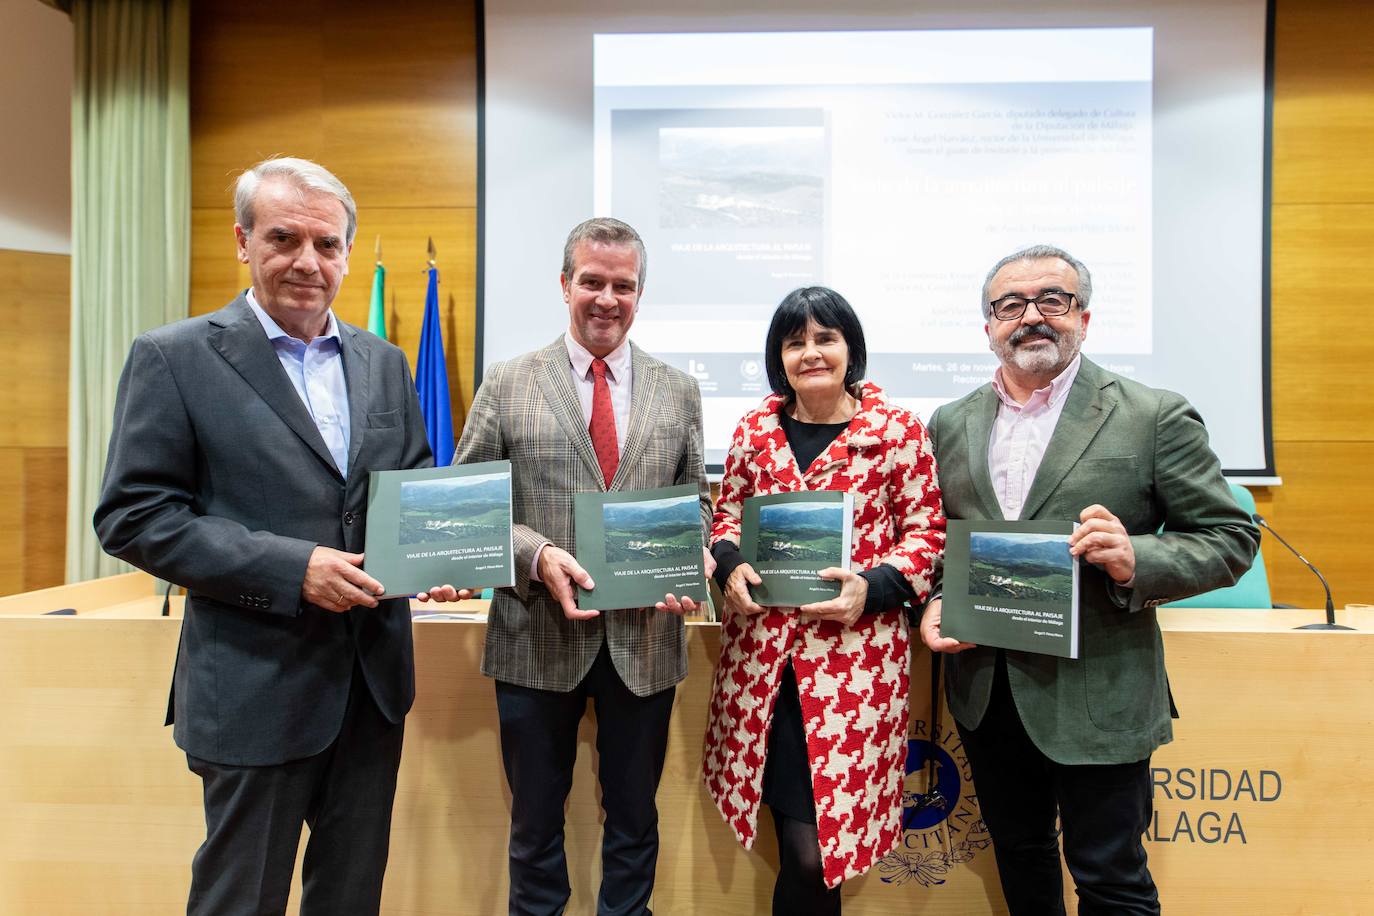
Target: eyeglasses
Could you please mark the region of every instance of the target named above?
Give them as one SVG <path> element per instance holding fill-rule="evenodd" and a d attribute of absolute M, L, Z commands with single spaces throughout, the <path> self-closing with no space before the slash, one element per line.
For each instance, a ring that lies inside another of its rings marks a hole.
<path fill-rule="evenodd" d="M 1029 305 L 1033 303 L 1042 317 L 1056 317 L 1068 313 L 1075 303 L 1076 297 L 1074 293 L 1050 288 L 1032 299 L 1014 295 L 1005 296 L 989 303 L 992 314 L 998 319 L 1009 321 L 1021 318 Z"/>

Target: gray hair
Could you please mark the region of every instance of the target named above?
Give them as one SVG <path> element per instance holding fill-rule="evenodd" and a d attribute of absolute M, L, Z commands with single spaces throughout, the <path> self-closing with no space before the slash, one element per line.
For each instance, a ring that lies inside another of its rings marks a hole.
<path fill-rule="evenodd" d="M 990 319 L 991 311 L 988 297 L 991 284 L 997 273 L 1008 264 L 1019 261 L 1030 261 L 1052 258 L 1062 260 L 1075 270 L 1078 280 L 1078 289 L 1074 296 L 1081 310 L 1088 311 L 1092 292 L 1091 273 L 1083 263 L 1061 248 L 1046 244 L 1038 244 L 1020 250 L 1003 258 L 995 264 L 987 274 L 981 290 L 981 309 L 985 321 Z"/>
<path fill-rule="evenodd" d="M 572 280 L 574 250 L 580 242 L 590 242 L 616 246 L 632 247 L 637 251 L 639 262 L 638 283 L 641 293 L 644 285 L 647 265 L 645 246 L 639 234 L 628 224 L 610 217 L 600 217 L 587 220 L 574 227 L 567 237 L 563 253 L 562 274 Z"/>
<path fill-rule="evenodd" d="M 323 166 L 305 159 L 290 157 L 271 157 L 244 171 L 237 180 L 234 192 L 235 221 L 251 234 L 255 218 L 253 207 L 256 194 L 263 179 L 281 178 L 300 190 L 332 194 L 342 205 L 346 215 L 346 244 L 351 246 L 357 229 L 356 205 L 351 194 L 343 183 Z"/>

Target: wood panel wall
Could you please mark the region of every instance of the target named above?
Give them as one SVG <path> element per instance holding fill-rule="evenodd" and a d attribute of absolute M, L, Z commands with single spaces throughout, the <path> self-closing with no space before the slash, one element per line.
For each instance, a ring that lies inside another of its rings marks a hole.
<path fill-rule="evenodd" d="M 1365 371 L 1372 351 L 1364 329 L 1369 320 L 1369 260 L 1374 247 L 1374 21 L 1362 0 L 1279 0 L 1276 26 L 1272 206 L 1272 377 L 1275 460 L 1284 485 L 1256 492 L 1260 512 L 1326 574 L 1338 603 L 1374 603 L 1374 564 L 1369 558 L 1374 529 L 1374 406 Z M 1268 535 L 1263 544 L 1276 601 L 1319 607 L 1323 595 L 1317 580 Z"/>
<path fill-rule="evenodd" d="M 60 585 L 64 577 L 69 348 L 70 256 L 0 249 L 0 326 L 10 344 L 5 360 L 0 360 L 0 492 L 6 495 L 0 503 L 0 595 Z"/>
<path fill-rule="evenodd" d="M 366 327 L 378 235 L 387 271 L 387 335 L 415 360 L 423 315 L 427 239 L 434 238 L 440 275 L 440 310 L 457 431 L 473 396 L 474 293 L 476 256 L 476 51 L 474 7 L 467 1 L 417 3 L 303 2 L 292 7 L 297 27 L 282 27 L 279 3 L 247 0 L 232 4 L 197 3 L 193 9 L 191 60 L 192 205 L 191 313 L 202 314 L 220 308 L 252 281 L 234 256 L 232 185 L 241 170 L 271 155 L 296 155 L 323 163 L 351 189 L 360 220 L 349 271 L 334 308 L 341 319 Z"/>
<path fill-rule="evenodd" d="M 238 170 L 272 153 L 294 153 L 323 161 L 351 187 L 360 208 L 359 235 L 337 309 L 346 320 L 365 323 L 375 235 L 383 236 L 392 337 L 414 357 L 419 336 L 425 238 L 434 235 L 443 277 L 441 310 L 455 400 L 455 429 L 472 397 L 476 210 L 475 37 L 470 3 L 308 3 L 297 20 L 312 27 L 283 29 L 265 0 L 246 0 L 235 4 L 196 4 L 192 25 L 193 313 L 204 313 L 226 302 L 249 281 L 234 259 L 229 186 Z M 1374 602 L 1374 564 L 1365 559 L 1374 530 L 1374 402 L 1360 373 L 1367 345 L 1361 322 L 1367 299 L 1364 258 L 1374 244 L 1374 23 L 1357 0 L 1280 0 L 1277 19 L 1273 203 L 1273 410 L 1277 465 L 1284 486 L 1257 490 L 1260 511 L 1327 574 L 1338 602 Z M 1310 574 L 1268 537 L 1264 542 L 1275 599 L 1305 606 L 1319 605 L 1321 592 Z M 285 69 L 264 62 L 291 61 Z"/>

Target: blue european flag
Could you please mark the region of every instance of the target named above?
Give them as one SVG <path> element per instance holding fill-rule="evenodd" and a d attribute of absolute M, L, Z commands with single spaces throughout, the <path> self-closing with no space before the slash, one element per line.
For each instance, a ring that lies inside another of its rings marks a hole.
<path fill-rule="evenodd" d="M 428 269 L 428 282 L 424 315 L 416 367 L 415 381 L 428 439 L 437 466 L 446 466 L 450 464 L 455 448 L 447 371 L 438 304 L 438 270 L 432 266 Z"/>

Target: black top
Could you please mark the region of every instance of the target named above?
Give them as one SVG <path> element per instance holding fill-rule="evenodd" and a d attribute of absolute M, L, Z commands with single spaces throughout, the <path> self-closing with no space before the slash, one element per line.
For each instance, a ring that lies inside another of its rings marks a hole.
<path fill-rule="evenodd" d="M 779 814 L 810 823 L 815 823 L 814 796 L 795 672 L 789 660 L 783 669 L 768 742 L 761 799 Z M 804 471 L 848 427 L 848 422 L 821 424 L 798 421 L 782 411 L 780 415 L 781 426 L 800 468 Z M 881 563 L 872 569 L 859 572 L 869 583 L 863 614 L 871 614 L 893 609 L 915 596 L 910 584 L 894 567 Z M 712 554 L 717 563 L 715 577 L 722 590 L 729 576 L 744 560 L 736 544 L 721 540 L 712 547 Z"/>

